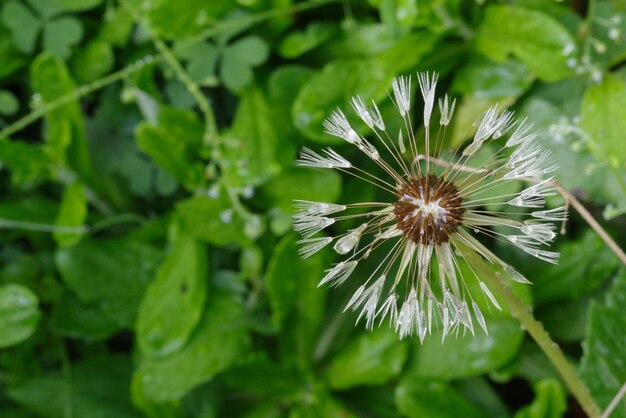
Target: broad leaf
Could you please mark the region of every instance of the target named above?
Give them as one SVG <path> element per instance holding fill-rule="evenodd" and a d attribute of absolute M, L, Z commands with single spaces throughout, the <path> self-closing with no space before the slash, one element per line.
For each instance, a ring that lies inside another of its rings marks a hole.
<path fill-rule="evenodd" d="M 38 305 L 38 297 L 30 290 L 23 286 L 15 284 L 8 284 L 0 286 L 0 348 L 6 348 L 17 344 L 29 338 L 35 331 L 41 315 Z"/>

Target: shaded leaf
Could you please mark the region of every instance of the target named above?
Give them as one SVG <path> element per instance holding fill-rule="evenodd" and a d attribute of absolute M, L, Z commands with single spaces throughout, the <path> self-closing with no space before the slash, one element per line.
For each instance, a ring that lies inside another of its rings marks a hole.
<path fill-rule="evenodd" d="M 154 281 L 149 285 L 141 302 L 136 325 L 138 345 L 145 357 L 162 356 L 180 350 L 185 344 L 200 320 L 203 313 L 207 292 L 208 271 L 207 260 L 207 254 L 205 246 L 183 232 L 178 232 L 174 238 L 170 252 L 161 265 Z"/>
<path fill-rule="evenodd" d="M 132 390 L 134 399 L 145 398 L 154 402 L 164 402 L 179 399 L 196 386 L 211 379 L 217 374 L 229 367 L 244 353 L 248 346 L 248 337 L 244 327 L 243 308 L 240 302 L 222 294 L 212 294 L 208 302 L 201 322 L 189 341 L 182 350 L 160 358 L 143 358 L 133 378 Z"/>
<path fill-rule="evenodd" d="M 325 375 L 330 387 L 337 390 L 347 389 L 358 385 L 382 385 L 400 373 L 407 357 L 408 350 L 407 341 L 399 340 L 398 336 L 393 329 L 384 326 L 369 332 L 362 333 L 354 339 L 334 357 Z"/>
<path fill-rule="evenodd" d="M 587 336 L 583 345 L 583 355 L 579 370 L 579 374 L 590 390 L 592 395 L 602 410 L 606 408 L 626 380 L 626 345 L 624 329 L 626 329 L 626 319 L 623 308 L 626 304 L 626 274 L 623 269 L 615 278 L 613 285 L 607 296 L 606 301 L 602 304 L 595 302 L 591 304 L 587 329 Z M 621 401 L 611 415 L 612 418 L 626 418 L 626 403 Z"/>
<path fill-rule="evenodd" d="M 78 183 L 73 183 L 65 188 L 57 217 L 55 223 L 57 230 L 54 234 L 55 240 L 59 246 L 64 247 L 73 245 L 80 241 L 85 232 L 68 232 L 68 230 L 77 229 L 81 229 L 84 225 L 88 211 L 86 197 L 84 187 Z"/>
<path fill-rule="evenodd" d="M 65 283 L 82 302 L 88 304 L 96 304 L 110 318 L 123 327 L 133 327 L 142 296 L 148 284 L 152 279 L 162 256 L 161 252 L 148 243 L 137 240 L 121 238 L 115 239 L 86 240 L 74 246 L 59 250 L 55 258 L 57 266 Z"/>
<path fill-rule="evenodd" d="M 448 418 L 453 417 L 476 418 L 485 418 L 488 416 L 456 392 L 453 387 L 446 383 L 428 379 L 423 380 L 407 378 L 401 381 L 396 388 L 396 404 L 401 413 L 405 416 L 411 418 L 421 418 L 425 417 L 434 418 Z"/>
<path fill-rule="evenodd" d="M 534 385 L 535 398 L 531 404 L 521 409 L 515 414 L 515 418 L 561 418 L 567 409 L 566 396 L 565 392 L 559 381 L 555 379 L 549 378 L 540 381 Z"/>

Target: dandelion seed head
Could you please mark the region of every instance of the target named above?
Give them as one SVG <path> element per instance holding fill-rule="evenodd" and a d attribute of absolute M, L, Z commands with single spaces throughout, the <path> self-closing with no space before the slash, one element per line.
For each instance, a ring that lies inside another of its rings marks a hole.
<path fill-rule="evenodd" d="M 375 101 L 369 107 L 360 95 L 351 100 L 352 109 L 371 132 L 356 133 L 341 109 L 333 110 L 323 124 L 326 133 L 343 139 L 364 155 L 378 170 L 357 166 L 330 148 L 318 151 L 303 147 L 298 164 L 308 167 L 339 170 L 379 188 L 382 196 L 379 201 L 344 204 L 300 200 L 295 202 L 294 229 L 302 234 L 300 254 L 307 258 L 328 246 L 342 259 L 327 271 L 318 285 L 340 286 L 350 280 L 356 289 L 345 306 L 345 311 L 354 311 L 367 330 L 387 322 L 403 339 L 414 336 L 421 341 L 439 330 L 442 337 L 488 332 L 488 322 L 475 298 L 481 297 L 489 308 L 501 309 L 498 300 L 487 285 L 473 269 L 464 267 L 463 258 L 467 251 L 473 251 L 493 266 L 501 279 L 529 284 L 527 279 L 501 260 L 474 235 L 481 234 L 513 246 L 545 262 L 558 263 L 559 253 L 547 249 L 557 235 L 556 223 L 567 220 L 567 207 L 546 208 L 546 197 L 557 195 L 551 178 L 543 177 L 557 168 L 549 151 L 542 146 L 540 137 L 527 118 L 518 122 L 511 111 L 492 106 L 475 120 L 476 131 L 461 152 L 445 159 L 441 151 L 441 138 L 452 119 L 456 101 L 447 96 L 436 98 L 437 74 L 417 74 L 424 114 L 420 117 L 424 134 L 417 136 L 411 115 L 411 77 L 401 76 L 393 80 L 391 99 L 397 108 L 403 129 L 389 133 Z M 504 184 L 518 187 L 521 182 L 530 183 L 520 191 L 500 195 L 493 189 Z M 374 271 L 356 271 L 362 260 L 377 256 Z M 489 209 L 494 203 L 516 208 L 512 218 L 505 211 L 495 212 Z M 431 130 L 431 117 L 436 102 L 440 113 L 439 126 Z M 422 149 L 435 152 L 433 156 L 417 154 Z M 346 219 L 354 222 L 350 229 L 341 226 Z M 470 282 L 474 283 L 477 292 L 469 292 Z"/>

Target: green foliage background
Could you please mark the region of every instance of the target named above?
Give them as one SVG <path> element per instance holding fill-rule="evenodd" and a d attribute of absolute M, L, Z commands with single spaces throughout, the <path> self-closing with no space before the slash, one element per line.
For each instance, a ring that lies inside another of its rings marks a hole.
<path fill-rule="evenodd" d="M 342 310 L 359 277 L 339 289 L 316 288 L 335 255 L 324 251 L 304 261 L 298 256 L 291 224 L 292 199 L 331 201 L 371 200 L 372 188 L 332 172 L 295 167 L 297 149 L 331 144 L 358 162 L 357 152 L 322 133 L 321 120 L 356 93 L 379 102 L 384 115 L 394 113 L 386 94 L 393 76 L 428 70 L 441 73 L 439 92 L 448 90 L 459 102 L 447 146 L 463 146 L 475 115 L 498 101 L 533 121 L 561 167 L 556 178 L 582 201 L 622 247 L 626 242 L 626 8 L 623 0 L 578 2 L 543 0 L 482 1 L 404 0 L 334 1 L 256 0 L 3 0 L 0 4 L 0 354 L 0 414 L 3 418 L 32 417 L 484 417 L 547 418 L 583 415 L 540 350 L 508 313 L 492 312 L 486 317 L 490 333 L 453 338 L 401 341 L 386 327 L 367 332 Z M 540 320 L 574 363 L 600 406 L 605 407 L 626 379 L 626 274 L 615 255 L 575 212 L 565 235 L 555 246 L 563 254 L 559 266 L 547 265 L 492 241 L 490 247 L 534 282 L 520 290 Z M 626 417 L 626 401 L 611 416 Z"/>

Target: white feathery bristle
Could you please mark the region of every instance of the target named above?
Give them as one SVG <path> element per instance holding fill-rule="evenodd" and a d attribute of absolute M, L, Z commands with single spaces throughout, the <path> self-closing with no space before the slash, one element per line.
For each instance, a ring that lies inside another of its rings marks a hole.
<path fill-rule="evenodd" d="M 552 177 L 523 190 L 514 198 L 507 202 L 508 204 L 519 207 L 537 208 L 545 206 L 545 197 L 557 194 L 551 184 Z"/>
<path fill-rule="evenodd" d="M 319 216 L 301 215 L 294 217 L 294 222 L 293 226 L 294 230 L 300 232 L 304 238 L 309 238 L 334 223 L 336 219 Z"/>
<path fill-rule="evenodd" d="M 379 325 L 382 325 L 382 323 L 389 313 L 389 320 L 391 325 L 394 325 L 396 323 L 398 315 L 397 303 L 398 295 L 395 293 L 391 293 L 385 300 L 379 309 L 376 315 L 381 317 Z"/>
<path fill-rule="evenodd" d="M 460 296 L 460 291 L 457 280 L 456 271 L 454 264 L 454 256 L 450 247 L 449 243 L 442 243 L 436 247 L 436 252 L 438 259 L 439 263 L 443 269 L 448 280 L 448 282 L 455 296 Z"/>
<path fill-rule="evenodd" d="M 352 144 L 358 144 L 361 140 L 357 133 L 352 129 L 344 113 L 338 108 L 332 112 L 330 117 L 327 118 L 322 122 L 326 133 L 343 139 Z"/>
<path fill-rule="evenodd" d="M 527 253 L 535 257 L 550 263 L 556 264 L 558 263 L 559 253 L 555 252 L 548 251 L 537 248 L 539 244 L 538 242 L 526 236 L 514 235 L 505 237 L 509 240 L 508 241 Z"/>
<path fill-rule="evenodd" d="M 334 267 L 328 270 L 326 275 L 322 279 L 318 285 L 318 287 L 330 282 L 330 287 L 334 287 L 342 285 L 352 273 L 356 267 L 358 262 L 356 261 L 342 261 L 334 266 Z"/>
<path fill-rule="evenodd" d="M 542 176 L 555 170 L 559 167 L 553 162 L 551 152 L 540 147 L 533 149 L 524 159 L 516 162 L 516 167 L 504 174 L 503 178 L 507 180 L 528 177 Z M 512 164 L 510 161 L 509 166 Z"/>
<path fill-rule="evenodd" d="M 398 140 L 400 153 L 405 154 L 406 152 L 406 148 L 404 142 L 402 131 L 402 130 L 399 131 Z"/>
<path fill-rule="evenodd" d="M 303 245 L 298 251 L 301 256 L 305 259 L 316 253 L 330 243 L 334 239 L 331 237 L 324 237 L 320 238 L 312 238 L 299 240 L 297 243 Z"/>
<path fill-rule="evenodd" d="M 500 306 L 495 298 L 489 289 L 484 282 L 480 281 L 479 280 L 479 285 L 483 293 L 489 300 L 498 310 L 502 310 Z"/>
<path fill-rule="evenodd" d="M 372 144 L 367 141 L 363 139 L 362 139 L 360 143 L 356 145 L 358 148 L 372 159 L 374 160 L 378 160 L 380 159 L 380 155 L 376 148 Z"/>
<path fill-rule="evenodd" d="M 554 232 L 556 228 L 554 224 L 548 223 L 534 223 L 525 221 L 520 229 L 522 233 L 535 240 L 543 244 L 548 244 L 556 237 L 556 233 Z"/>
<path fill-rule="evenodd" d="M 520 144 L 524 142 L 532 142 L 537 138 L 538 134 L 537 132 L 532 132 L 533 123 L 528 123 L 525 117 L 518 125 L 516 129 L 511 136 L 507 141 L 505 145 L 507 147 L 511 147 Z"/>
<path fill-rule="evenodd" d="M 452 118 L 455 109 L 456 99 L 453 100 L 451 106 L 449 103 L 449 99 L 446 93 L 443 100 L 439 99 L 438 103 L 440 111 L 440 126 L 448 126 Z"/>
<path fill-rule="evenodd" d="M 424 125 L 426 129 L 430 126 L 430 120 L 434 104 L 436 86 L 438 78 L 438 73 L 433 73 L 431 78 L 428 73 L 428 72 L 424 73 L 418 73 L 417 75 L 420 88 L 424 102 Z"/>
<path fill-rule="evenodd" d="M 532 282 L 531 282 L 515 269 L 511 266 L 507 264 L 503 263 L 504 272 L 508 277 L 510 279 L 516 282 L 526 284 L 532 284 Z"/>
<path fill-rule="evenodd" d="M 295 200 L 296 216 L 307 215 L 313 216 L 326 215 L 335 213 L 340 212 L 346 209 L 346 206 L 332 203 L 321 202 L 317 202 L 302 200 Z"/>
<path fill-rule="evenodd" d="M 472 308 L 475 316 L 479 324 L 485 333 L 486 334 L 488 335 L 488 332 L 484 317 L 479 307 L 476 302 L 472 300 Z"/>
<path fill-rule="evenodd" d="M 297 166 L 320 168 L 348 168 L 352 167 L 351 163 L 331 149 L 329 148 L 323 150 L 327 156 L 325 157 L 306 147 L 303 147 L 300 153 L 300 157 L 297 162 Z"/>
<path fill-rule="evenodd" d="M 393 224 L 393 225 L 389 227 L 385 230 L 375 235 L 376 240 L 377 239 L 384 239 L 382 240 L 388 239 L 399 236 L 401 236 L 403 233 L 401 229 L 397 228 L 397 224 Z"/>
<path fill-rule="evenodd" d="M 365 223 L 356 228 L 352 230 L 344 236 L 342 238 L 338 239 L 333 248 L 337 253 L 342 255 L 346 254 L 352 250 L 358 243 L 363 233 L 369 224 Z"/>
<path fill-rule="evenodd" d="M 419 316 L 419 306 L 417 298 L 417 294 L 415 288 L 412 288 L 409 294 L 403 304 L 398 315 L 396 326 L 396 332 L 399 332 L 401 340 L 402 339 L 413 334 L 416 323 L 415 319 Z"/>
<path fill-rule="evenodd" d="M 393 79 L 392 86 L 395 98 L 396 105 L 402 117 L 403 117 L 409 112 L 410 108 L 410 100 L 411 76 L 400 76 Z"/>
<path fill-rule="evenodd" d="M 386 277 L 384 274 L 378 280 L 362 293 L 360 300 L 356 301 L 352 307 L 353 310 L 357 310 L 360 305 L 362 309 L 356 321 L 357 323 L 364 315 L 366 319 L 366 329 L 371 330 L 373 327 L 377 312 L 378 302 L 380 298 Z"/>
<path fill-rule="evenodd" d="M 357 114 L 366 125 L 371 129 L 373 128 L 374 122 L 369 111 L 365 105 L 363 100 L 361 96 L 357 95 L 357 96 L 353 97 L 351 101 L 352 106 Z"/>
<path fill-rule="evenodd" d="M 552 209 L 539 211 L 535 211 L 531 213 L 532 217 L 548 221 L 553 221 L 558 222 L 567 220 L 568 214 L 567 206 L 562 206 Z"/>
<path fill-rule="evenodd" d="M 385 125 L 379 110 L 373 99 L 372 102 L 372 107 L 368 110 L 371 118 L 375 126 L 380 130 L 384 131 L 385 129 Z"/>

